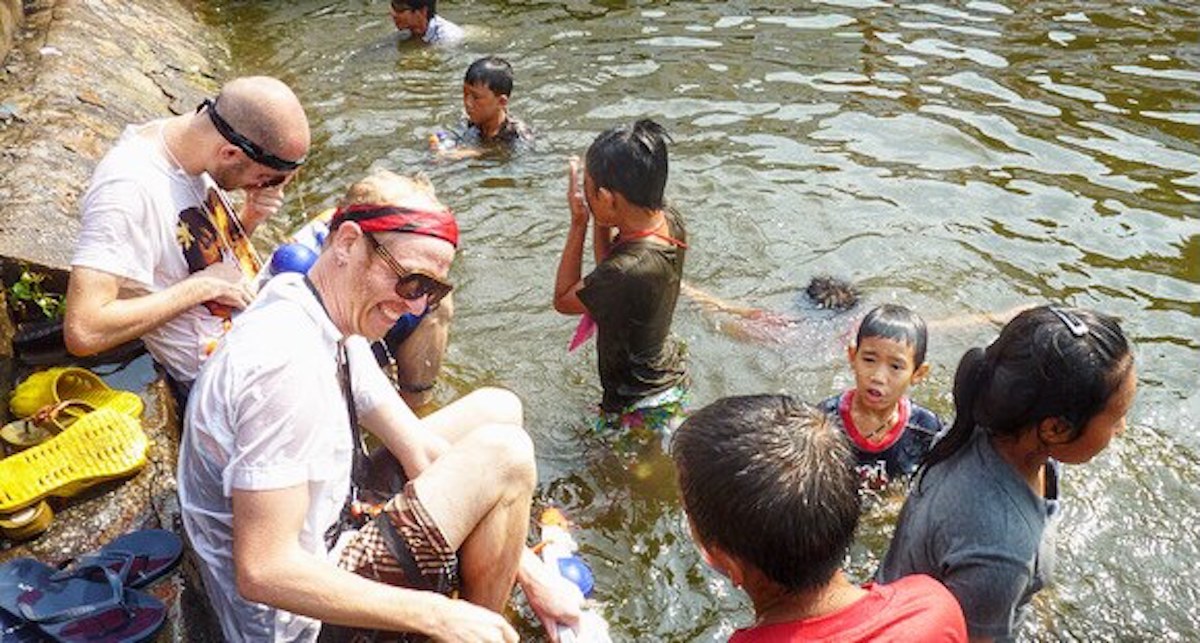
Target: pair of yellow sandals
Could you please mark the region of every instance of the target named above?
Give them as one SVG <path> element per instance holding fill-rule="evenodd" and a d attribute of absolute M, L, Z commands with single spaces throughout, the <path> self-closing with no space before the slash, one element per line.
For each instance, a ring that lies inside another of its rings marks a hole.
<path fill-rule="evenodd" d="M 10 409 L 19 419 L 0 428 L 0 438 L 15 454 L 0 460 L 0 533 L 14 539 L 30 538 L 49 527 L 52 514 L 45 500 L 48 496 L 70 497 L 97 483 L 126 476 L 145 466 L 149 443 L 139 421 L 144 405 L 140 397 L 132 392 L 113 390 L 91 371 L 77 367 L 56 367 L 30 376 L 16 388 L 10 400 Z"/>

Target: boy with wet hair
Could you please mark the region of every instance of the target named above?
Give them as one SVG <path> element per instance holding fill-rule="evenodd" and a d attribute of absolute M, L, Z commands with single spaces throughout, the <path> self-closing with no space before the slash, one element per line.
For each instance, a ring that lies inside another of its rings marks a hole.
<path fill-rule="evenodd" d="M 556 277 L 554 304 L 559 313 L 583 316 L 572 347 L 582 344 L 592 328 L 598 331 L 598 365 L 603 391 L 600 427 L 645 429 L 666 434 L 681 420 L 687 377 L 684 351 L 669 333 L 679 291 L 686 248 L 686 235 L 680 215 L 667 207 L 663 196 L 668 173 L 667 133 L 660 124 L 646 119 L 600 133 L 588 150 L 582 175 L 577 158 L 570 161 L 568 196 L 572 221 Z M 594 271 L 582 278 L 582 255 L 589 221 L 593 221 Z"/>
<path fill-rule="evenodd" d="M 486 148 L 503 147 L 511 150 L 533 139 L 533 133 L 526 124 L 509 113 L 508 106 L 513 86 L 513 68 L 505 59 L 495 56 L 488 56 L 476 60 L 467 69 L 463 83 L 463 106 L 466 117 L 454 131 L 439 130 L 429 138 L 432 151 L 442 157 L 456 159 L 477 157 L 484 153 Z"/>
<path fill-rule="evenodd" d="M 454 44 L 461 41 L 465 34 L 462 28 L 436 13 L 437 0 L 390 0 L 390 15 L 397 30 L 410 32 L 411 37 L 421 38 L 425 44 Z"/>
<path fill-rule="evenodd" d="M 848 358 L 855 377 L 855 387 L 823 401 L 820 407 L 853 443 L 861 484 L 867 489 L 880 490 L 893 480 L 912 476 L 944 427 L 936 415 L 911 401 L 906 394 L 909 387 L 921 381 L 928 373 L 929 365 L 926 361 L 927 331 L 925 321 L 912 310 L 898 305 L 887 304 L 871 309 L 859 324 L 855 340 L 848 348 Z"/>
<path fill-rule="evenodd" d="M 756 621 L 751 627 L 734 632 L 730 643 L 814 640 L 861 641 L 967 641 L 965 625 L 958 603 L 946 588 L 926 575 L 913 575 L 886 586 L 870 582 L 860 588 L 849 581 L 841 567 L 854 535 L 862 506 L 857 480 L 850 465 L 853 456 L 844 435 L 829 425 L 821 411 L 781 394 L 723 398 L 689 416 L 673 437 L 671 448 L 684 508 L 694 540 L 705 562 L 746 592 L 754 605 Z"/>
<path fill-rule="evenodd" d="M 482 144 L 500 143 L 512 145 L 532 138 L 532 132 L 523 122 L 509 114 L 508 106 L 513 87 L 513 68 L 505 59 L 495 56 L 488 56 L 475 61 L 467 68 L 463 84 L 463 104 L 467 118 L 465 140 Z"/>

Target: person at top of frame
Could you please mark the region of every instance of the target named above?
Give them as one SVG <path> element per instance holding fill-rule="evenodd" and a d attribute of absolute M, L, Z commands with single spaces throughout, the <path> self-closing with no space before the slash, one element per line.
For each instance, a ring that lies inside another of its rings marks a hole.
<path fill-rule="evenodd" d="M 465 30 L 437 13 L 437 0 L 390 0 L 390 13 L 393 23 L 399 31 L 405 32 L 427 44 L 450 45 L 461 42 L 465 36 Z"/>

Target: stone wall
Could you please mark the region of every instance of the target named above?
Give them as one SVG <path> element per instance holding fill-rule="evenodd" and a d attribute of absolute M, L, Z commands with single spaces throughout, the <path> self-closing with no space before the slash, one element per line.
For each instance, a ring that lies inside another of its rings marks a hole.
<path fill-rule="evenodd" d="M 192 8 L 175 0 L 45 0 L 27 5 L 26 31 L 9 53 L 0 87 L 0 104 L 8 109 L 0 117 L 0 257 L 60 270 L 68 267 L 78 229 L 78 201 L 94 167 L 126 124 L 184 112 L 215 91 L 228 65 L 228 51 L 213 29 L 200 23 Z"/>
<path fill-rule="evenodd" d="M 22 0 L 0 0 L 0 61 L 4 60 L 12 46 L 15 33 L 20 26 L 24 18 Z"/>

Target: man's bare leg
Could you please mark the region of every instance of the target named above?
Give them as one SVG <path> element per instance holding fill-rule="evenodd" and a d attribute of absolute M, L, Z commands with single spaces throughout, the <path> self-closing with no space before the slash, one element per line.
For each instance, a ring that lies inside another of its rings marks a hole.
<path fill-rule="evenodd" d="M 524 550 L 533 491 L 536 484 L 536 469 L 532 443 L 523 429 L 513 424 L 489 424 L 460 435 L 449 452 L 441 456 L 413 482 L 417 495 L 451 546 L 460 551 L 463 598 L 496 611 L 502 611 L 511 592 L 520 558 Z"/>
<path fill-rule="evenodd" d="M 523 412 L 520 400 L 517 396 L 508 390 L 496 388 L 480 388 L 421 419 L 426 426 L 454 445 L 465 436 L 483 427 L 491 425 L 523 425 Z"/>

